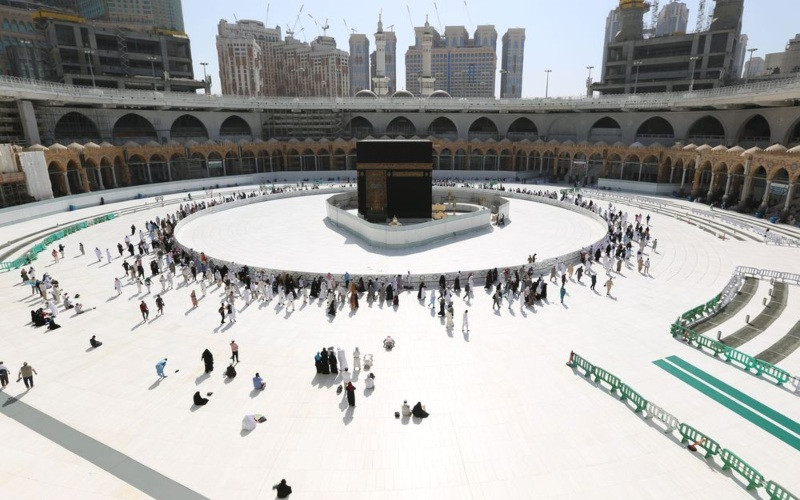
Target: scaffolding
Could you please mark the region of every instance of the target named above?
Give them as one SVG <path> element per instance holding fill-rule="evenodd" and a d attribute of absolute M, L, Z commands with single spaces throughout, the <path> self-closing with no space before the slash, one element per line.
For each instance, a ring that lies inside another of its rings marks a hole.
<path fill-rule="evenodd" d="M 117 43 L 118 49 L 120 56 L 120 65 L 124 76 L 129 78 L 130 74 L 130 67 L 127 43 L 124 32 L 121 27 L 117 26 L 115 30 L 115 34 L 117 39 Z"/>

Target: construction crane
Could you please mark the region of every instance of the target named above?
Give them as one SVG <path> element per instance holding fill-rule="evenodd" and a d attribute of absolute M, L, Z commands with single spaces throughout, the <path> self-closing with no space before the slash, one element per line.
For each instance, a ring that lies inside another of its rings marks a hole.
<path fill-rule="evenodd" d="M 469 29 L 472 29 L 472 24 L 473 24 L 468 6 L 466 0 L 463 1 L 463 2 L 468 21 L 469 21 Z"/>
<path fill-rule="evenodd" d="M 652 8 L 651 15 L 650 28 L 655 36 L 655 33 L 657 22 L 659 10 L 659 0 L 651 0 L 651 10 Z"/>
<path fill-rule="evenodd" d="M 706 21 L 707 19 L 706 6 L 707 0 L 700 0 L 698 8 L 698 12 L 695 32 L 701 32 L 705 30 Z"/>
<path fill-rule="evenodd" d="M 347 30 L 353 33 L 353 34 L 357 33 L 357 30 L 353 28 L 350 28 L 346 20 L 344 19 L 343 18 L 343 22 Z M 327 22 L 326 23 L 327 25 Z"/>
<path fill-rule="evenodd" d="M 316 19 L 310 14 L 307 15 L 312 19 L 316 27 L 318 36 L 320 35 L 320 26 Z"/>
<path fill-rule="evenodd" d="M 265 24 L 265 26 L 269 26 L 268 21 L 269 23 L 269 15 L 270 5 L 268 2 L 267 6 Z"/>
<path fill-rule="evenodd" d="M 413 19 L 411 13 L 410 8 L 407 3 L 406 5 L 409 19 L 412 29 L 412 31 L 415 27 L 413 21 Z"/>
<path fill-rule="evenodd" d="M 296 17 L 294 24 L 292 28 L 293 33 L 296 28 L 298 23 L 300 23 L 302 27 L 302 22 L 301 24 L 300 21 L 300 17 L 304 7 L 304 4 L 301 4 L 301 6 Z"/>
<path fill-rule="evenodd" d="M 433 2 L 438 24 L 438 27 L 441 33 L 444 33 L 438 9 L 436 2 Z"/>
<path fill-rule="evenodd" d="M 330 29 L 329 22 L 328 24 L 328 19 L 326 18 L 324 23 L 321 27 L 321 28 L 323 32 L 323 36 L 327 36 L 327 30 Z"/>

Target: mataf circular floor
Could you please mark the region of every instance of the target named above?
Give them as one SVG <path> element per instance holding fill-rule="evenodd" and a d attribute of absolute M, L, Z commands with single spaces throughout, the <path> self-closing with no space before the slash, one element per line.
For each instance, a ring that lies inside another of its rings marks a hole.
<path fill-rule="evenodd" d="M 179 227 L 176 237 L 182 244 L 215 258 L 252 266 L 320 273 L 389 274 L 454 272 L 459 270 L 517 266 L 527 262 L 527 256 L 536 253 L 538 261 L 576 251 L 599 240 L 605 233 L 605 228 L 589 216 L 541 203 L 510 199 L 511 222 L 503 228 L 494 227 L 432 244 L 404 250 L 385 249 L 368 246 L 357 237 L 325 222 L 325 201 L 331 194 L 265 201 L 202 216 Z"/>

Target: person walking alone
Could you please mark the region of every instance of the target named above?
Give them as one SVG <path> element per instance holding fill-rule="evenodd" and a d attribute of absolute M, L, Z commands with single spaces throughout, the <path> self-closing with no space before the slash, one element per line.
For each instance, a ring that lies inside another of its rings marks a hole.
<path fill-rule="evenodd" d="M 26 389 L 34 388 L 33 374 L 38 374 L 34 368 L 25 361 L 20 369 L 17 381 L 24 380 L 24 382 Z"/>
<path fill-rule="evenodd" d="M 238 344 L 236 344 L 235 340 L 232 340 L 230 344 L 231 351 L 232 353 L 231 360 L 236 362 L 237 364 L 239 361 L 239 348 Z"/>
<path fill-rule="evenodd" d="M 149 317 L 149 309 L 146 303 L 142 300 L 139 307 L 143 318 L 143 324 Z"/>
<path fill-rule="evenodd" d="M 0 388 L 4 389 L 8 385 L 9 381 L 9 376 L 10 370 L 4 365 L 2 361 L 0 361 Z"/>
<path fill-rule="evenodd" d="M 462 318 L 462 333 L 468 333 L 469 331 L 468 310 L 465 310 L 463 315 Z"/>
<path fill-rule="evenodd" d="M 157 374 L 160 378 L 165 378 L 167 375 L 164 374 L 164 369 L 167 362 L 167 358 L 163 358 L 156 364 L 156 368 Z"/>
<path fill-rule="evenodd" d="M 164 309 L 165 304 L 163 298 L 159 295 L 157 295 L 155 300 L 158 312 L 158 315 L 163 315 Z"/>
<path fill-rule="evenodd" d="M 612 278 L 608 277 L 610 278 L 606 281 L 605 286 L 607 290 L 607 296 L 610 296 L 610 292 L 614 284 Z"/>
<path fill-rule="evenodd" d="M 596 285 L 597 280 L 597 276 L 594 272 L 591 276 L 591 283 L 590 290 L 596 291 L 595 287 Z"/>

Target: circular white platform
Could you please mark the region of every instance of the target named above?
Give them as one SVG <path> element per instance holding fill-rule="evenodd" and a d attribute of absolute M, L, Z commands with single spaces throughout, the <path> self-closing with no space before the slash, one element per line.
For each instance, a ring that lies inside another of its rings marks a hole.
<path fill-rule="evenodd" d="M 445 241 L 405 250 L 385 249 L 368 246 L 361 240 L 325 222 L 325 200 L 331 195 L 321 195 L 266 201 L 203 216 L 180 227 L 176 236 L 181 243 L 216 258 L 259 267 L 304 271 L 361 274 L 433 273 L 471 269 L 517 266 L 527 262 L 527 256 L 536 253 L 538 261 L 572 252 L 601 239 L 606 232 L 598 222 L 587 216 L 544 204 L 511 199 L 512 222 L 503 228 L 493 228 L 464 235 Z"/>

